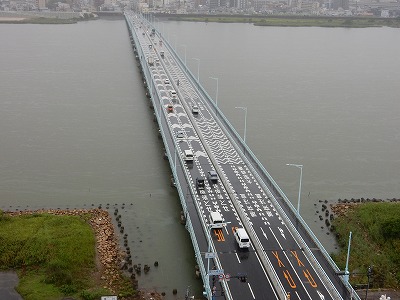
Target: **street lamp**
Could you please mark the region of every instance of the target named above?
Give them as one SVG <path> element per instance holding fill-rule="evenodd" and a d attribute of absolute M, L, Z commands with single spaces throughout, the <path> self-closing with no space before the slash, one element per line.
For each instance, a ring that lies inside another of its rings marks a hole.
<path fill-rule="evenodd" d="M 368 291 L 370 284 L 370 278 L 372 274 L 372 268 L 373 267 L 369 266 L 367 272 L 368 281 L 366 291 L 365 300 L 369 299 L 368 298 Z"/>
<path fill-rule="evenodd" d="M 211 79 L 216 80 L 217 84 L 216 91 L 216 98 L 215 102 L 217 108 L 218 105 L 218 89 L 219 85 L 218 82 L 218 78 L 214 77 L 208 77 Z"/>
<path fill-rule="evenodd" d="M 292 166 L 296 167 L 300 169 L 300 178 L 299 189 L 298 200 L 297 209 L 297 213 L 299 216 L 300 204 L 301 190 L 302 182 L 302 171 L 303 165 L 295 164 L 285 164 L 288 166 Z"/>
<path fill-rule="evenodd" d="M 243 139 L 245 144 L 246 142 L 246 136 L 247 120 L 247 107 L 234 107 L 237 109 L 241 109 L 245 111 L 245 115 L 244 130 L 244 137 Z"/>
<path fill-rule="evenodd" d="M 196 60 L 198 64 L 197 65 L 197 77 L 199 83 L 199 73 L 200 59 L 198 58 L 191 58 L 195 60 Z"/>
<path fill-rule="evenodd" d="M 350 274 L 348 270 L 349 261 L 350 253 L 351 243 L 352 233 L 350 230 L 349 236 L 348 249 L 347 253 L 346 264 L 344 274 L 345 272 L 344 280 L 346 283 L 347 285 L 349 281 L 349 274 Z"/>
<path fill-rule="evenodd" d="M 182 48 L 183 46 L 185 51 L 184 54 L 185 52 L 184 60 L 185 66 L 186 64 L 186 45 L 185 44 L 181 44 Z"/>

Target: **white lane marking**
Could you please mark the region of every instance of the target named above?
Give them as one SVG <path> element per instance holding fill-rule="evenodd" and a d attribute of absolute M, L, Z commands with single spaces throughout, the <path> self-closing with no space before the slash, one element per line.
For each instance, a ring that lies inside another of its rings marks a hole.
<path fill-rule="evenodd" d="M 312 298 L 309 293 L 306 287 L 305 287 L 303 282 L 297 272 L 292 263 L 289 259 L 285 251 L 283 251 L 283 253 L 291 267 L 292 267 L 292 270 L 296 275 L 301 285 L 304 289 L 304 290 L 308 296 L 310 300 L 311 299 L 312 300 Z"/>
<path fill-rule="evenodd" d="M 293 239 L 298 246 L 300 248 L 301 248 L 299 243 L 287 226 L 288 225 L 284 225 L 286 228 L 289 234 L 290 235 L 291 235 Z M 334 299 L 328 289 L 325 283 L 325 280 L 321 280 L 319 276 L 320 281 L 325 288 L 329 296 L 333 298 L 331 299 Z M 305 258 L 310 265 L 312 269 L 315 273 L 317 273 L 315 269 L 315 268 L 306 255 L 304 255 Z M 325 299 L 325 296 L 324 297 Z"/>
<path fill-rule="evenodd" d="M 260 260 L 260 259 L 258 255 L 256 251 L 255 253 L 256 257 L 259 262 L 259 263 L 261 266 L 266 278 L 267 278 L 268 281 L 271 287 L 273 287 L 272 283 L 271 283 L 270 279 L 267 274 L 265 269 Z M 273 291 L 275 296 L 275 299 L 278 299 L 279 298 L 277 294 L 276 293 L 275 288 L 272 288 Z M 278 279 L 279 281 L 279 278 Z"/>
<path fill-rule="evenodd" d="M 278 227 L 279 230 L 283 238 L 286 239 L 284 232 L 282 228 Z"/>
<path fill-rule="evenodd" d="M 237 253 L 235 253 L 236 256 L 239 263 L 241 263 L 241 262 Z"/>
<path fill-rule="evenodd" d="M 255 296 L 252 290 L 250 283 L 248 283 L 248 286 L 253 297 L 254 300 L 255 298 Z"/>
<path fill-rule="evenodd" d="M 229 235 L 229 229 L 228 231 L 227 226 L 224 226 L 225 232 L 226 230 L 227 235 Z"/>
<path fill-rule="evenodd" d="M 265 238 L 268 240 L 268 238 L 262 227 L 260 227 L 261 230 Z"/>
<path fill-rule="evenodd" d="M 321 300 L 324 300 L 325 298 L 323 294 L 319 291 L 317 289 L 317 292 Z"/>
<path fill-rule="evenodd" d="M 280 243 L 279 242 L 279 241 L 272 230 L 271 226 L 270 228 L 269 228 L 271 232 L 275 238 L 281 250 L 283 250 L 283 249 Z"/>

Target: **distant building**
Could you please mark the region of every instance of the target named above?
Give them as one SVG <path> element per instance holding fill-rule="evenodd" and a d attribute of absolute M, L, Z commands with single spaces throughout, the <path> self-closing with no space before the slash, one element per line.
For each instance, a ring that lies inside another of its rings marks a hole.
<path fill-rule="evenodd" d="M 220 0 L 209 0 L 209 6 L 210 10 L 215 10 L 220 7 Z"/>
<path fill-rule="evenodd" d="M 385 18 L 389 18 L 390 14 L 389 16 L 389 10 L 382 10 L 381 13 L 381 17 Z"/>
<path fill-rule="evenodd" d="M 43 10 L 47 9 L 46 6 L 46 1 L 44 0 L 36 0 L 36 3 L 35 3 L 37 7 L 39 10 Z"/>
<path fill-rule="evenodd" d="M 332 9 L 337 10 L 340 8 L 342 8 L 344 10 L 349 10 L 349 0 L 331 0 Z"/>

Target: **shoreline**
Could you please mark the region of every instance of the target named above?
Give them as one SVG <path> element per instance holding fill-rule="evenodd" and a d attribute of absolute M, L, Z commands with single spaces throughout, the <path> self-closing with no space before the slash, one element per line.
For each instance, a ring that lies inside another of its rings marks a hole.
<path fill-rule="evenodd" d="M 128 279 L 136 291 L 136 295 L 127 297 L 121 297 L 121 299 L 144 300 L 151 299 L 161 299 L 161 296 L 152 291 L 139 290 L 138 283 L 134 275 L 129 276 L 120 265 L 126 262 L 127 252 L 123 251 L 119 244 L 117 235 L 109 212 L 100 208 L 93 209 L 44 209 L 16 211 L 4 211 L 4 215 L 12 217 L 18 216 L 38 214 L 50 214 L 58 216 L 76 216 L 83 217 L 90 214 L 87 224 L 92 228 L 96 240 L 95 249 L 96 253 L 95 260 L 95 270 L 93 274 L 99 287 L 106 288 L 114 294 L 118 295 L 118 291 L 125 285 Z M 10 286 L 8 290 L 15 290 L 15 286 Z M 5 270 L 4 272 L 14 272 L 17 270 Z"/>
<path fill-rule="evenodd" d="M 342 17 L 320 16 L 283 16 L 269 15 L 270 16 L 249 15 L 178 15 L 154 14 L 159 18 L 164 18 L 168 20 L 179 21 L 198 22 L 229 23 L 249 23 L 255 26 L 284 27 L 315 27 L 338 28 L 358 28 L 381 27 L 385 27 L 400 28 L 400 19 L 388 18 L 366 17 Z"/>
<path fill-rule="evenodd" d="M 110 215 L 106 210 L 96 208 L 94 209 L 75 209 L 71 210 L 51 209 L 28 210 L 11 212 L 7 211 L 3 212 L 8 216 L 17 216 L 37 214 L 47 214 L 58 215 L 79 216 L 81 217 L 86 214 L 90 215 L 88 222 L 94 233 L 96 241 L 96 265 L 98 274 L 96 275 L 100 278 L 102 285 L 114 293 L 117 287 L 118 281 L 122 281 L 122 275 L 119 269 L 119 264 L 123 259 L 124 254 L 119 247 L 118 241 Z"/>

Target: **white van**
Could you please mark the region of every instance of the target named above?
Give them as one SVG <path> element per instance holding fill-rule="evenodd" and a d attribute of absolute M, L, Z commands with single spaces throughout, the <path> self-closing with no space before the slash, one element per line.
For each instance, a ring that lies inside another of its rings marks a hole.
<path fill-rule="evenodd" d="M 249 248 L 250 246 L 250 241 L 249 237 L 246 232 L 244 228 L 237 228 L 234 235 L 235 235 L 235 238 L 240 248 Z"/>
<path fill-rule="evenodd" d="M 184 150 L 184 160 L 189 162 L 193 162 L 194 158 L 193 152 L 190 150 Z"/>
<path fill-rule="evenodd" d="M 221 214 L 218 212 L 210 212 L 210 222 L 213 228 L 222 228 L 224 225 L 223 219 Z"/>

